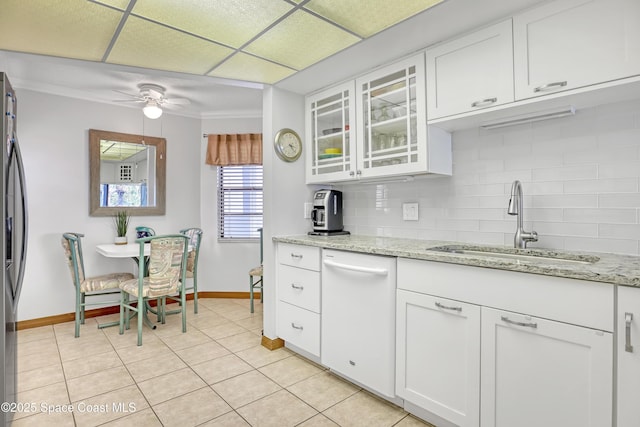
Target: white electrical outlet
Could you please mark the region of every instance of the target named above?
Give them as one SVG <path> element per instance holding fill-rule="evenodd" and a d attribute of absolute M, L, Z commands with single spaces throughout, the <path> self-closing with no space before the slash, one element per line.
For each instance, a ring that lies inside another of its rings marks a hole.
<path fill-rule="evenodd" d="M 311 213 L 313 206 L 314 205 L 310 202 L 305 202 L 304 205 L 304 214 L 303 218 L 308 219 L 312 218 L 311 217 Z"/>
<path fill-rule="evenodd" d="M 419 219 L 419 204 L 417 203 L 403 203 L 402 207 L 403 215 L 403 220 L 408 221 L 418 221 Z"/>

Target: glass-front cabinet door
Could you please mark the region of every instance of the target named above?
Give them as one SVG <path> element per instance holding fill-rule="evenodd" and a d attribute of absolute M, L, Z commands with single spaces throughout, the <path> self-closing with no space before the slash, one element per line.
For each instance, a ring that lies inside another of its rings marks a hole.
<path fill-rule="evenodd" d="M 354 82 L 350 82 L 307 97 L 306 104 L 307 142 L 306 167 L 307 183 L 320 183 L 353 179 L 356 175 L 355 146 L 355 127 Z"/>
<path fill-rule="evenodd" d="M 425 70 L 424 55 L 420 54 L 377 70 L 356 80 L 356 95 L 359 103 L 357 132 L 359 141 L 358 148 L 357 171 L 360 178 L 425 172 L 427 168 L 427 160 L 425 84 Z"/>

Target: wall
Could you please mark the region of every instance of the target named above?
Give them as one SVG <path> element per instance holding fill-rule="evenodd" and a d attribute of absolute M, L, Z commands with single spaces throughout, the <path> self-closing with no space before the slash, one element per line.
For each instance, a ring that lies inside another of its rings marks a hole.
<path fill-rule="evenodd" d="M 407 183 L 392 183 L 381 185 L 343 185 L 346 229 L 359 234 L 428 239 L 438 239 L 477 243 L 512 245 L 517 219 L 507 214 L 511 183 L 518 178 L 523 184 L 525 229 L 538 231 L 540 241 L 529 246 L 640 255 L 640 99 L 579 111 L 572 117 L 489 131 L 474 129 L 455 132 L 453 136 L 453 176 L 420 179 Z M 403 202 L 419 202 L 419 221 L 402 221 L 401 207 Z"/>
<path fill-rule="evenodd" d="M 94 275 L 115 271 L 134 271 L 134 262 L 128 259 L 121 260 L 107 259 L 97 254 L 94 249 L 96 244 L 113 241 L 114 233 L 111 217 L 89 217 L 88 212 L 88 196 L 88 128 L 142 134 L 143 118 L 141 110 L 81 100 L 18 89 L 18 131 L 25 167 L 29 214 L 29 233 L 27 261 L 23 288 L 18 310 L 19 320 L 37 318 L 74 311 L 74 291 L 60 243 L 62 233 L 68 231 L 84 233 L 85 268 L 88 274 Z M 167 208 L 165 216 L 132 217 L 131 226 L 144 225 L 153 227 L 159 233 L 175 232 L 184 227 L 200 225 L 200 147 L 201 135 L 200 120 L 181 117 L 165 113 L 160 120 L 144 120 L 145 135 L 160 136 L 167 138 Z M 130 240 L 135 234 L 129 231 Z"/>
<path fill-rule="evenodd" d="M 267 87 L 263 99 L 263 137 L 264 145 L 263 160 L 265 176 L 264 189 L 264 281 L 265 287 L 263 320 L 264 326 L 264 335 L 270 338 L 276 338 L 275 324 L 276 304 L 275 292 L 270 291 L 275 283 L 275 246 L 272 240 L 273 236 L 280 235 L 305 234 L 310 228 L 310 221 L 303 217 L 304 202 L 311 201 L 314 189 L 304 184 L 304 162 L 302 156 L 297 162 L 287 163 L 279 159 L 274 152 L 273 143 L 276 132 L 284 127 L 292 129 L 302 136 L 304 135 L 304 96 L 272 87 Z"/>
<path fill-rule="evenodd" d="M 208 119 L 202 120 L 202 131 L 200 138 L 201 190 L 201 226 L 204 232 L 204 236 L 201 246 L 200 259 L 198 268 L 199 280 L 199 290 L 248 292 L 248 271 L 259 264 L 260 255 L 258 242 L 219 242 L 217 238 L 218 217 L 217 188 L 217 167 L 205 164 L 207 144 L 207 139 L 202 134 L 262 133 L 262 117 L 248 117 L 246 118 L 228 118 Z"/>

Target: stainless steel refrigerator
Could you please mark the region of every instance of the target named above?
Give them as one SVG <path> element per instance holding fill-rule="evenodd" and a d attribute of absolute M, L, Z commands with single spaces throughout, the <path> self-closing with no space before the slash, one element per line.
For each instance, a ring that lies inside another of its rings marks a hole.
<path fill-rule="evenodd" d="M 24 273 L 27 244 L 27 212 L 24 170 L 17 135 L 17 99 L 5 73 L 0 72 L 0 83 L 3 99 L 1 104 L 0 134 L 5 142 L 1 148 L 3 169 L 0 179 L 2 196 L 0 200 L 4 221 L 4 227 L 0 227 L 2 231 L 3 243 L 1 247 L 5 268 L 3 279 L 2 308 L 5 327 L 0 330 L 0 353 L 3 384 L 0 402 L 16 402 L 17 349 L 16 334 L 17 309 Z M 4 413 L 4 424 L 9 425 L 13 417 L 10 410 Z"/>

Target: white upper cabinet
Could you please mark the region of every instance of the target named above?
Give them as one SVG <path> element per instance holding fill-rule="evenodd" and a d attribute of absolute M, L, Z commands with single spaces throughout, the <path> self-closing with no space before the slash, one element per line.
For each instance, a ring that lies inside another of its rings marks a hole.
<path fill-rule="evenodd" d="M 306 139 L 307 143 L 306 152 L 306 175 L 307 183 L 317 183 L 346 180 L 355 177 L 356 162 L 355 157 L 355 124 L 354 81 L 308 96 L 306 102 Z"/>
<path fill-rule="evenodd" d="M 519 100 L 623 78 L 640 74 L 640 0 L 563 0 L 550 2 L 513 17 L 515 97 Z"/>
<path fill-rule="evenodd" d="M 426 122 L 425 71 L 424 54 L 422 53 L 376 70 L 344 84 L 306 97 L 307 147 L 306 179 L 308 183 L 348 182 L 362 179 L 430 173 L 451 174 L 452 163 L 450 134 L 440 129 L 428 129 Z"/>
<path fill-rule="evenodd" d="M 421 54 L 377 70 L 356 80 L 356 95 L 360 105 L 357 121 L 359 141 L 358 164 L 358 172 L 362 178 L 392 174 L 412 173 L 426 170 L 426 120 L 424 55 Z"/>
<path fill-rule="evenodd" d="M 477 110 L 507 103 L 514 101 L 513 82 L 513 62 L 512 21 L 510 19 L 426 50 L 427 96 L 427 111 L 429 120 Z"/>

